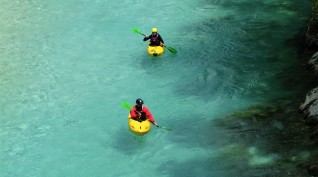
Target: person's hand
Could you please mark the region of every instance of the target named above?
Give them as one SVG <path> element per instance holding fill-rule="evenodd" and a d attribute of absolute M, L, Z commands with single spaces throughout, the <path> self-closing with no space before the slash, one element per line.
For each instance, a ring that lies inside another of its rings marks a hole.
<path fill-rule="evenodd" d="M 155 122 L 152 123 L 156 126 L 159 127 L 159 125 Z"/>
<path fill-rule="evenodd" d="M 147 38 L 150 36 L 146 35 L 144 36 Z"/>

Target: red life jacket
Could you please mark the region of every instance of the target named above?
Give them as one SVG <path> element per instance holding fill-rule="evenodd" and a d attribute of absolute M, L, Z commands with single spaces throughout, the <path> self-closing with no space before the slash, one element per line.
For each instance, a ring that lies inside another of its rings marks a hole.
<path fill-rule="evenodd" d="M 158 32 L 155 36 L 153 35 L 152 34 L 151 41 L 156 42 L 159 44 L 160 44 L 159 37 L 158 36 Z"/>
<path fill-rule="evenodd" d="M 136 114 L 137 111 L 141 113 L 141 112 L 145 113 L 146 117 L 148 118 L 150 122 L 154 122 L 154 119 L 151 113 L 147 107 L 146 106 L 142 106 L 142 110 L 140 111 L 141 110 L 137 110 L 136 105 L 135 107 L 134 105 L 132 110 L 130 110 L 130 114 L 133 119 L 138 119 L 137 115 Z"/>

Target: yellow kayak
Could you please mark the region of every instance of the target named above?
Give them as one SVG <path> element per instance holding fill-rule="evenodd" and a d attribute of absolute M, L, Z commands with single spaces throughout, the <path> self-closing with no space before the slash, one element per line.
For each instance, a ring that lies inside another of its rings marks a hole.
<path fill-rule="evenodd" d="M 154 56 L 158 56 L 164 53 L 164 47 L 160 46 L 149 46 L 148 44 L 148 54 Z"/>
<path fill-rule="evenodd" d="M 147 133 L 151 128 L 150 121 L 148 119 L 144 121 L 140 122 L 134 119 L 132 119 L 130 113 L 128 116 L 128 126 L 129 128 L 134 134 L 139 135 L 143 135 Z"/>

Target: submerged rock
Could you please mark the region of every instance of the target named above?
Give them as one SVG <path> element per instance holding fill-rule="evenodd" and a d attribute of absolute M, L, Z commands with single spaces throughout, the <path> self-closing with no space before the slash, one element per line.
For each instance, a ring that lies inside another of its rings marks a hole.
<path fill-rule="evenodd" d="M 299 116 L 296 109 L 299 105 L 294 101 L 287 99 L 281 99 L 259 105 L 255 105 L 247 109 L 241 110 L 218 120 L 214 121 L 214 125 L 219 126 L 225 129 L 230 138 L 234 140 L 232 144 L 228 144 L 220 148 L 219 151 L 224 157 L 233 161 L 237 161 L 244 165 L 248 166 L 248 169 L 262 169 L 266 171 L 263 176 L 304 176 L 307 172 L 303 169 L 305 165 L 310 160 L 318 153 L 310 148 L 312 143 L 306 136 L 308 127 L 303 124 L 298 118 Z"/>
<path fill-rule="evenodd" d="M 306 34 L 306 39 L 307 47 L 310 48 L 317 49 L 318 47 L 318 1 L 316 0 L 312 0 L 312 16 L 309 22 L 309 23 Z"/>
<path fill-rule="evenodd" d="M 314 73 L 317 77 L 318 75 L 318 20 L 318 1 L 316 0 L 312 0 L 312 16 L 310 21 L 309 22 L 305 37 L 306 39 L 306 49 L 314 53 L 310 59 L 308 63 L 310 67 L 310 68 Z M 318 131 L 317 127 L 318 123 L 318 87 L 317 87 L 308 92 L 307 94 L 304 102 L 298 109 L 300 113 L 303 113 L 306 125 L 310 125 L 309 139 L 310 137 L 312 141 L 314 141 L 318 139 Z M 318 164 L 317 159 L 313 162 L 308 162 L 310 163 L 307 167 L 307 171 L 309 175 L 314 176 L 318 176 Z"/>
<path fill-rule="evenodd" d="M 308 93 L 307 93 L 305 101 L 299 108 L 299 112 L 304 113 L 305 117 L 303 118 L 306 120 L 306 124 L 309 125 L 317 125 L 318 121 L 318 87 L 313 89 Z"/>
<path fill-rule="evenodd" d="M 318 176 L 318 162 L 314 163 L 313 163 L 309 165 L 308 164 L 307 170 L 309 175 L 316 176 Z"/>
<path fill-rule="evenodd" d="M 318 52 L 317 52 L 314 54 L 313 55 L 310 59 L 308 63 L 310 67 L 315 73 L 317 76 L 318 72 Z"/>

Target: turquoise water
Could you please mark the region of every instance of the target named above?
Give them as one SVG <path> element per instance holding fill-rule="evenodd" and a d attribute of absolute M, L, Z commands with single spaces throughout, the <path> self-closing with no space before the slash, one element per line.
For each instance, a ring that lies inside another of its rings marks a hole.
<path fill-rule="evenodd" d="M 265 167 L 280 159 L 280 152 L 265 153 L 254 147 L 237 146 L 228 132 L 214 125 L 214 121 L 237 111 L 272 100 L 289 97 L 304 90 L 301 86 L 291 86 L 286 83 L 290 77 L 290 73 L 297 73 L 301 67 L 294 46 L 288 42 L 305 25 L 310 13 L 310 3 L 298 0 L 284 1 L 264 0 L 260 1 L 234 0 L 165 1 L 161 2 L 135 0 L 125 1 L 104 0 L 84 1 L 57 1 L 37 0 L 15 1 L 1 0 L 0 15 L 0 99 L 0 176 L 7 177 L 54 177 L 151 176 L 177 177 L 196 176 L 230 177 L 235 176 L 263 176 L 277 174 L 276 170 Z M 138 137 L 129 132 L 127 126 L 127 111 L 119 103 L 124 100 L 132 104 L 139 97 L 144 99 L 145 103 L 150 109 L 159 125 L 174 129 L 169 131 L 155 127 L 143 137 Z M 146 51 L 146 43 L 142 41 L 143 36 L 130 32 L 133 27 L 139 28 L 143 33 L 148 34 L 153 26 L 157 27 L 167 46 L 177 49 L 178 53 L 174 55 L 167 50 L 164 55 L 156 58 L 149 56 Z M 223 156 L 231 154 L 233 149 L 247 152 L 236 158 L 227 159 Z"/>

